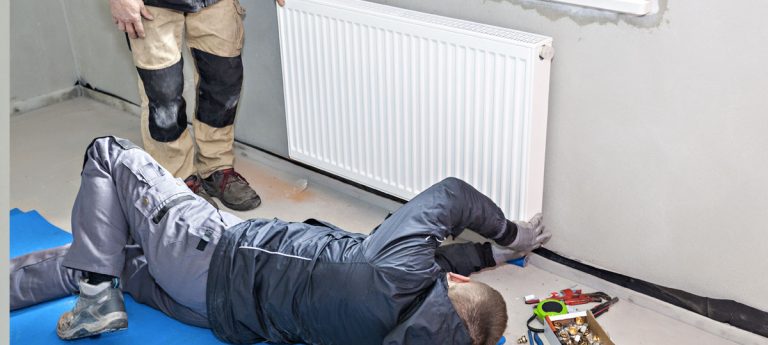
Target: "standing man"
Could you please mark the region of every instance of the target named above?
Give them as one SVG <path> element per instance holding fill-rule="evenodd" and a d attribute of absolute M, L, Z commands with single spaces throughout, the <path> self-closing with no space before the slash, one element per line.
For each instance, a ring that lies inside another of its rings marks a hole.
<path fill-rule="evenodd" d="M 260 198 L 243 177 L 234 170 L 234 122 L 241 91 L 243 72 L 241 53 L 244 37 L 242 18 L 245 12 L 237 0 L 110 0 L 111 14 L 119 30 L 126 32 L 139 76 L 139 92 L 142 100 L 141 126 L 144 149 L 176 177 L 182 178 L 190 189 L 216 206 L 210 196 L 218 197 L 224 205 L 235 210 L 250 210 L 260 205 Z M 184 84 L 182 50 L 182 44 L 185 38 L 196 67 L 197 105 L 192 119 L 194 139 L 187 129 L 186 103 L 182 95 Z M 282 6 L 285 0 L 276 0 Z"/>

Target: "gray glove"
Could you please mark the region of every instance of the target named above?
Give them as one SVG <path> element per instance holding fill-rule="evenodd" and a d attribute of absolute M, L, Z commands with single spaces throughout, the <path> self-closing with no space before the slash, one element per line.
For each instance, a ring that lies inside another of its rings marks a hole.
<path fill-rule="evenodd" d="M 521 221 L 513 221 L 517 227 L 517 235 L 515 239 L 508 247 L 512 250 L 526 254 L 540 247 L 544 244 L 551 238 L 552 234 L 546 231 L 542 221 L 542 214 L 538 213 L 529 222 Z"/>
<path fill-rule="evenodd" d="M 520 252 L 513 250 L 508 247 L 501 246 L 496 244 L 492 244 L 492 253 L 494 260 L 497 265 L 502 265 L 508 261 L 517 259 L 525 256 L 526 253 Z"/>

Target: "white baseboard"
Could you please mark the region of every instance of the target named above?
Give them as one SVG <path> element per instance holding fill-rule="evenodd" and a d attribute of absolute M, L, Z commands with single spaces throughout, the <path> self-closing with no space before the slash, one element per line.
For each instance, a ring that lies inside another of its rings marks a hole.
<path fill-rule="evenodd" d="M 23 100 L 11 100 L 11 115 L 15 115 L 27 112 L 50 105 L 78 97 L 82 95 L 82 88 L 78 86 L 72 86 L 72 87 L 56 91 L 43 95 L 37 96 Z"/>
<path fill-rule="evenodd" d="M 312 171 L 285 159 L 276 157 L 257 149 L 250 147 L 239 142 L 235 142 L 236 153 L 249 159 L 265 165 L 277 170 L 285 172 L 297 176 L 305 176 L 312 184 L 316 183 L 327 187 L 357 199 L 363 200 L 371 204 L 384 209 L 390 212 L 393 212 L 403 205 L 399 202 L 376 195 L 352 185 L 322 174 Z"/>
<path fill-rule="evenodd" d="M 87 97 L 110 106 L 117 109 L 127 112 L 137 117 L 139 117 L 141 113 L 141 109 L 140 106 L 134 104 L 110 95 L 106 94 L 86 88 L 81 88 L 83 96 Z"/>
<path fill-rule="evenodd" d="M 139 106 L 112 96 L 77 85 L 68 88 L 56 91 L 43 95 L 38 96 L 23 100 L 11 101 L 11 114 L 14 115 L 20 114 L 60 102 L 79 97 L 87 97 L 110 106 L 127 112 L 138 117 L 141 111 Z"/>

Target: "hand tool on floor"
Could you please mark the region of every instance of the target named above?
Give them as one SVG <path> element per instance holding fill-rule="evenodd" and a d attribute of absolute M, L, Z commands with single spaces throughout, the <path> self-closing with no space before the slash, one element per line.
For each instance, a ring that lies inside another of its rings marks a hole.
<path fill-rule="evenodd" d="M 607 294 L 603 292 L 583 293 L 581 289 L 574 290 L 569 288 L 563 290 L 559 293 L 552 292 L 550 299 L 539 300 L 534 295 L 525 296 L 525 304 L 536 304 L 533 315 L 528 319 L 526 324 L 528 329 L 528 337 L 531 345 L 543 345 L 538 333 L 543 333 L 545 329 L 532 327 L 530 324 L 533 320 L 538 318 L 541 323 L 546 325 L 546 317 L 565 314 L 568 314 L 567 305 L 579 305 L 594 302 L 603 302 L 592 308 L 591 311 L 595 317 L 603 314 L 614 304 L 618 302 L 618 298 L 612 298 Z"/>
<path fill-rule="evenodd" d="M 538 319 L 544 323 L 547 316 L 551 316 L 560 315 L 568 313 L 567 307 L 562 301 L 558 300 L 542 300 L 534 309 L 534 314 Z"/>
<path fill-rule="evenodd" d="M 528 330 L 528 336 L 531 344 L 539 345 L 543 345 L 543 343 L 541 339 L 537 333 L 531 330 Z"/>
<path fill-rule="evenodd" d="M 610 300 L 612 298 L 603 292 L 583 293 L 581 289 L 574 290 L 569 288 L 560 291 L 560 293 L 554 292 L 547 299 L 559 300 L 563 301 L 567 305 L 578 305 L 595 302 L 601 302 Z M 542 300 L 533 295 L 525 296 L 525 304 L 537 304 Z"/>
<path fill-rule="evenodd" d="M 514 259 L 512 260 L 508 260 L 507 263 L 515 265 L 521 267 L 525 267 L 527 264 L 529 259 L 529 255 L 527 255 L 520 258 Z"/>
<path fill-rule="evenodd" d="M 594 317 L 596 318 L 609 310 L 610 306 L 618 302 L 618 297 L 614 297 L 614 298 L 608 300 L 592 308 L 591 311 Z"/>
<path fill-rule="evenodd" d="M 568 313 L 567 306 L 562 301 L 549 299 L 539 302 L 534 309 L 534 313 L 528 320 L 526 324 L 528 331 L 528 337 L 531 344 L 542 345 L 543 344 L 538 334 L 544 332 L 544 328 L 535 328 L 529 324 L 535 319 L 538 319 L 542 324 L 546 324 L 546 316 L 552 316 L 566 314 Z"/>

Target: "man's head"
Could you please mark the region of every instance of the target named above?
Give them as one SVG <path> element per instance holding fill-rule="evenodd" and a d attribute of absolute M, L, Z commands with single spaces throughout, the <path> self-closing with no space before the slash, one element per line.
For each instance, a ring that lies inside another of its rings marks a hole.
<path fill-rule="evenodd" d="M 500 293 L 486 284 L 472 281 L 468 278 L 454 273 L 448 273 L 448 296 L 458 314 L 463 321 L 467 328 L 473 345 L 496 345 L 506 329 L 508 318 L 506 308 L 506 304 Z"/>

